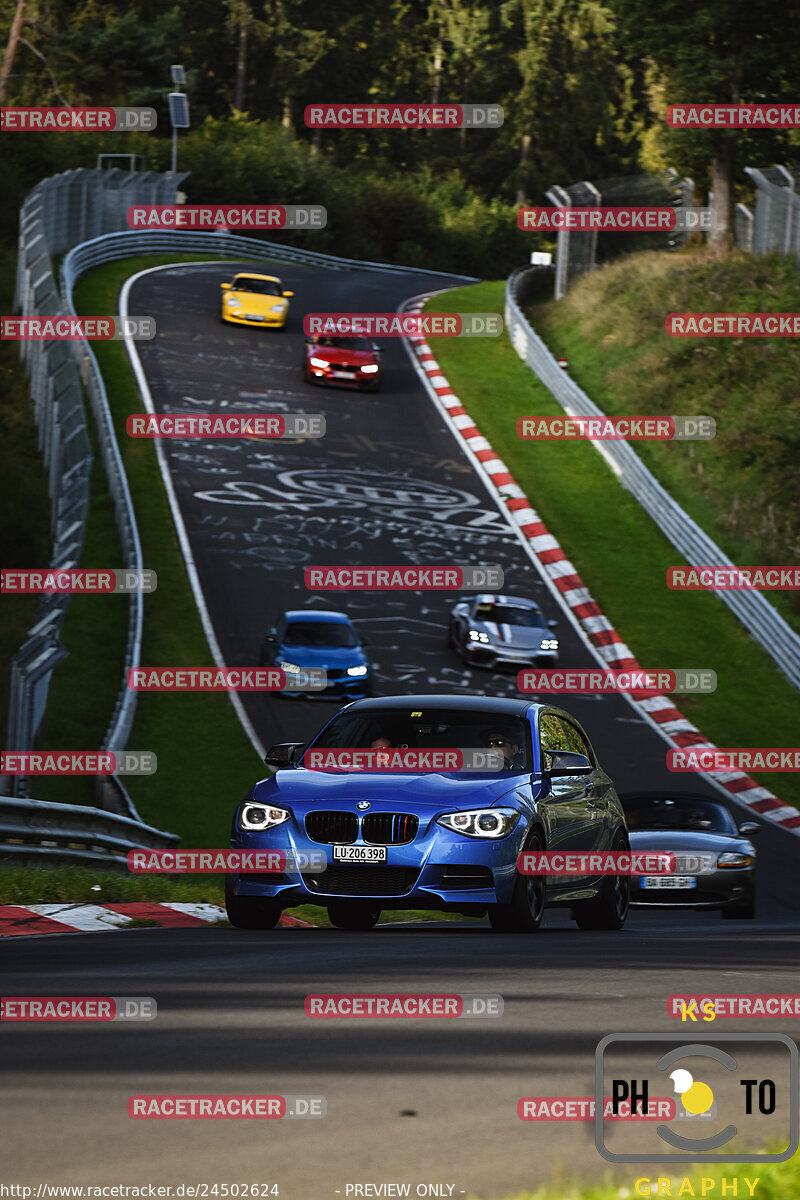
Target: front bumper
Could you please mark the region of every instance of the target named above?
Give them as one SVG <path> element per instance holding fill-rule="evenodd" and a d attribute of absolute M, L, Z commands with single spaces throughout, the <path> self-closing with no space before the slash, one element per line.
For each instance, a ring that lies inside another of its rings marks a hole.
<path fill-rule="evenodd" d="M 265 328 L 280 328 L 285 325 L 288 314 L 288 310 L 281 314 L 270 314 L 265 316 L 263 320 L 256 320 L 250 319 L 243 314 L 238 316 L 236 312 L 226 311 L 224 308 L 221 315 L 223 321 L 233 324 L 240 325 L 248 325 L 252 327 Z"/>
<path fill-rule="evenodd" d="M 380 864 L 355 864 L 332 862 L 332 846 L 312 840 L 294 818 L 268 834 L 239 832 L 231 841 L 232 849 L 283 849 L 297 852 L 326 851 L 328 856 L 327 871 L 316 875 L 287 872 L 279 877 L 264 875 L 233 875 L 234 894 L 243 897 L 278 897 L 284 907 L 344 900 L 371 900 L 389 907 L 432 909 L 479 907 L 510 903 L 515 877 L 517 856 L 522 846 L 527 825 L 523 815 L 512 833 L 496 841 L 480 841 L 453 834 L 436 824 L 435 817 L 418 813 L 419 828 L 413 841 L 405 845 L 387 845 L 387 862 Z M 393 811 L 391 804 L 375 804 L 373 813 Z M 364 845 L 360 835 L 354 845 Z"/>
<path fill-rule="evenodd" d="M 351 390 L 373 390 L 379 388 L 381 377 L 381 372 L 365 375 L 357 372 L 355 378 L 349 379 L 332 376 L 331 372 L 321 368 L 310 367 L 306 368 L 306 379 L 308 383 L 322 384 L 333 387 L 340 387 Z"/>
<path fill-rule="evenodd" d="M 466 642 L 464 652 L 469 666 L 483 667 L 489 669 L 512 669 L 519 670 L 546 663 L 558 663 L 559 654 L 558 650 L 528 650 L 482 644 L 477 642 Z"/>
<path fill-rule="evenodd" d="M 642 888 L 642 879 L 634 878 L 631 882 L 631 907 L 663 910 L 678 908 L 702 910 L 719 909 L 743 904 L 752 896 L 754 889 L 754 872 L 751 868 L 723 869 L 695 875 L 696 886 L 692 888 L 658 889 Z"/>

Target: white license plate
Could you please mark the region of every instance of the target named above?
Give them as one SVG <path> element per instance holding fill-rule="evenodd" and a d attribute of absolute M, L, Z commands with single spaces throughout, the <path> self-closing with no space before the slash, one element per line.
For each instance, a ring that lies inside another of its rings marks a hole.
<path fill-rule="evenodd" d="M 681 876 L 674 875 L 670 876 L 646 876 L 641 879 L 641 887 L 648 890 L 655 889 L 688 889 L 697 887 L 697 882 L 695 876 Z"/>
<path fill-rule="evenodd" d="M 387 848 L 383 846 L 341 845 L 333 845 L 333 857 L 334 861 L 353 862 L 364 862 L 368 863 L 383 862 L 387 861 Z"/>
<path fill-rule="evenodd" d="M 331 376 L 335 378 L 354 379 L 356 378 L 356 374 L 352 372 L 342 371 L 335 371 L 335 370 L 331 372 Z"/>

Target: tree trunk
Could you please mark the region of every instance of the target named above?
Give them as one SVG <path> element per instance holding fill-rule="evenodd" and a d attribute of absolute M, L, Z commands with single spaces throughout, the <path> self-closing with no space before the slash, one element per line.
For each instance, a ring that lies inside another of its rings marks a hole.
<path fill-rule="evenodd" d="M 283 101 L 282 127 L 290 131 L 293 129 L 292 108 L 292 97 L 288 92 L 284 94 Z"/>
<path fill-rule="evenodd" d="M 245 84 L 247 53 L 247 40 L 248 32 L 246 23 L 243 18 L 240 30 L 234 103 L 234 108 L 239 111 L 244 111 L 245 101 Z"/>
<path fill-rule="evenodd" d="M 519 183 L 517 189 L 515 202 L 517 206 L 523 206 L 527 198 L 526 175 L 525 170 L 529 151 L 531 144 L 531 134 L 523 134 L 521 142 L 521 150 L 519 164 Z"/>
<path fill-rule="evenodd" d="M 19 0 L 15 16 L 12 25 L 0 76 L 0 104 L 5 104 L 7 92 L 7 87 L 18 43 L 23 26 L 24 12 L 26 5 L 26 0 Z"/>
<path fill-rule="evenodd" d="M 734 201 L 735 141 L 732 136 L 725 136 L 720 152 L 712 159 L 712 188 L 714 195 L 714 225 L 708 235 L 708 247 L 712 254 L 723 254 L 735 247 Z"/>

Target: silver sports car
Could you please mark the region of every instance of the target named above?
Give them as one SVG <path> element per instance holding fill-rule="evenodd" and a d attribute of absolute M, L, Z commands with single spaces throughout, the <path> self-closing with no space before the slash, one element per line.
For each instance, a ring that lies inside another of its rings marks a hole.
<path fill-rule="evenodd" d="M 631 882 L 631 906 L 643 908 L 667 908 L 720 909 L 724 919 L 752 919 L 755 914 L 755 850 L 750 839 L 761 827 L 755 822 L 737 823 L 723 801 L 692 793 L 653 792 L 621 794 L 632 851 L 659 850 L 675 852 L 677 869 L 673 875 L 634 877 Z"/>
<path fill-rule="evenodd" d="M 466 665 L 493 668 L 507 667 L 521 668 L 538 663 L 558 661 L 559 642 L 550 632 L 558 623 L 553 620 L 546 621 L 538 605 L 530 600 L 512 596 L 481 594 L 460 598 L 450 615 L 446 645 L 458 651 Z"/>

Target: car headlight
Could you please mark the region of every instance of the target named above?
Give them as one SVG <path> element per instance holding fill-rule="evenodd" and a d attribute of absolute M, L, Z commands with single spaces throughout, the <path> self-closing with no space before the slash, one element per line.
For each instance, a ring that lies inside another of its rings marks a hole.
<path fill-rule="evenodd" d="M 270 307 L 270 311 L 274 313 L 283 313 L 285 306 L 285 304 L 281 303 L 279 304 L 275 304 Z"/>
<path fill-rule="evenodd" d="M 330 365 L 327 361 L 317 357 L 312 356 L 309 360 L 310 364 L 311 365 L 318 368 L 322 368 L 326 367 Z"/>
<path fill-rule="evenodd" d="M 492 808 L 448 813 L 437 817 L 437 823 L 452 831 L 469 837 L 497 839 L 505 836 L 513 830 L 519 820 L 520 814 L 515 810 L 508 808 Z"/>
<path fill-rule="evenodd" d="M 360 368 L 361 372 L 370 374 L 379 372 L 379 365 L 362 365 Z"/>
<path fill-rule="evenodd" d="M 234 297 L 229 296 L 226 298 L 226 302 L 229 307 L 236 308 L 242 307 L 242 303 Z"/>
<path fill-rule="evenodd" d="M 289 819 L 290 813 L 284 809 L 256 802 L 247 801 L 243 804 L 239 818 L 239 828 L 243 830 L 266 830 L 279 825 Z"/>
<path fill-rule="evenodd" d="M 558 639 L 552 638 L 550 639 L 542 639 L 540 647 L 543 650 L 557 650 L 559 645 Z"/>
<path fill-rule="evenodd" d="M 717 866 L 723 868 L 741 868 L 750 866 L 754 861 L 754 857 L 746 853 L 736 852 L 727 852 L 718 856 L 717 862 Z"/>
<path fill-rule="evenodd" d="M 351 677 L 361 677 L 366 675 L 368 671 L 368 667 L 365 665 L 360 665 L 347 668 L 347 675 Z"/>
<path fill-rule="evenodd" d="M 304 669 L 295 663 L 284 661 L 278 662 L 278 667 L 286 673 L 291 674 L 299 674 Z"/>
<path fill-rule="evenodd" d="M 468 634 L 469 640 L 474 642 L 489 643 L 489 637 L 487 633 L 471 629 Z"/>

